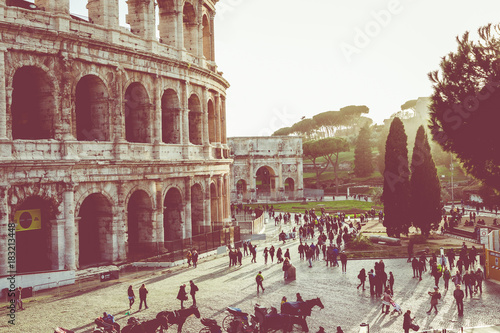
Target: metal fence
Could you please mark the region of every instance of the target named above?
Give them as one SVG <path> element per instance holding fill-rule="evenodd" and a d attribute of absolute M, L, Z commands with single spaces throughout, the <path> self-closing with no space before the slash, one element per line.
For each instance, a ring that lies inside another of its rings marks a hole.
<path fill-rule="evenodd" d="M 213 226 L 214 231 L 197 235 L 190 238 L 161 242 L 153 242 L 130 244 L 128 248 L 128 261 L 166 262 L 173 262 L 187 258 L 187 252 L 194 249 L 199 253 L 204 253 L 214 250 L 223 245 L 229 245 L 240 240 L 240 226 L 227 227 L 223 227 L 223 223 L 217 224 L 216 222 Z"/>

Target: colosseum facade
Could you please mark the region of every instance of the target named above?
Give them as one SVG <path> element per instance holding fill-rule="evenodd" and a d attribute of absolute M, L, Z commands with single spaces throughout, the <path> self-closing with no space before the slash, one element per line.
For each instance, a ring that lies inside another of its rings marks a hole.
<path fill-rule="evenodd" d="M 0 276 L 7 274 L 12 267 L 7 247 L 15 241 L 15 261 L 18 273 L 78 269 L 98 264 L 124 262 L 133 254 L 172 240 L 185 239 L 211 230 L 229 221 L 229 174 L 231 162 L 226 141 L 225 104 L 228 83 L 217 70 L 214 59 L 214 30 L 215 0 L 127 0 L 129 29 L 119 26 L 118 0 L 87 0 L 88 18 L 83 19 L 69 12 L 69 0 L 36 0 L 30 9 L 23 0 L 0 1 L 0 164 Z M 22 212 L 29 212 L 27 229 L 19 226 Z M 33 222 L 37 215 L 42 220 L 37 228 Z M 12 234 L 12 222 L 21 229 Z"/>

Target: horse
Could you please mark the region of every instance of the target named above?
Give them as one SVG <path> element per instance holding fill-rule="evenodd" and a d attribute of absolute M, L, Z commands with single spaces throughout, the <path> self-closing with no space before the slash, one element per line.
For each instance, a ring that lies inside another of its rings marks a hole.
<path fill-rule="evenodd" d="M 181 333 L 182 327 L 188 317 L 194 314 L 197 318 L 201 317 L 200 313 L 197 307 L 191 307 L 189 308 L 172 311 L 162 311 L 157 314 L 156 318 L 162 317 L 166 318 L 168 322 L 168 326 L 165 327 L 165 329 L 174 324 L 178 325 L 177 333 Z M 164 331 L 160 330 L 161 333 Z"/>
<path fill-rule="evenodd" d="M 311 309 L 316 306 L 319 306 L 322 310 L 324 307 L 319 297 L 314 299 L 313 299 L 302 302 L 286 302 L 282 304 L 281 309 L 281 314 L 287 314 L 296 316 L 300 316 L 304 318 L 311 315 Z"/>
<path fill-rule="evenodd" d="M 305 319 L 301 318 L 301 317 L 284 314 L 278 314 L 275 308 L 271 308 L 271 311 L 268 315 L 267 308 L 261 307 L 256 307 L 255 312 L 256 318 L 259 323 L 259 333 L 267 333 L 268 330 L 283 330 L 283 332 L 290 332 L 292 329 L 294 324 L 298 324 L 302 326 L 302 329 L 308 332 L 308 328 Z"/>
<path fill-rule="evenodd" d="M 158 317 L 147 321 L 141 322 L 137 324 L 133 324 L 125 326 L 121 331 L 123 333 L 156 333 L 158 329 L 162 332 L 164 327 L 168 327 L 168 323 L 166 317 Z"/>

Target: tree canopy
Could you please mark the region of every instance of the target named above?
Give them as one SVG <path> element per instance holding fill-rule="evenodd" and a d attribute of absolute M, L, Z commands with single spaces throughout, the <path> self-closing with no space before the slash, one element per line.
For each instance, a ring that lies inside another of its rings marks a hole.
<path fill-rule="evenodd" d="M 476 42 L 470 40 L 468 31 L 461 38 L 457 37 L 458 47 L 457 51 L 449 54 L 442 59 L 439 70 L 429 73 L 429 77 L 433 84 L 434 91 L 430 108 L 431 123 L 430 127 L 433 139 L 439 143 L 445 151 L 453 152 L 461 161 L 467 172 L 500 191 L 500 146 L 498 142 L 497 128 L 500 121 L 500 25 L 490 25 L 478 29 L 480 40 Z"/>
<path fill-rule="evenodd" d="M 372 149 L 370 139 L 371 132 L 367 125 L 361 128 L 359 133 L 355 144 L 354 159 L 354 172 L 356 176 L 361 177 L 365 177 L 369 176 L 373 173 L 374 169 L 372 153 Z"/>

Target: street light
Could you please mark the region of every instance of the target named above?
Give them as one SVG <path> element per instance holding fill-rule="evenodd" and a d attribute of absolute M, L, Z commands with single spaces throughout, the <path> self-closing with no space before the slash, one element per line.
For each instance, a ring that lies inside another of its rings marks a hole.
<path fill-rule="evenodd" d="M 450 167 L 451 173 L 451 187 L 452 205 L 452 210 L 454 207 L 454 195 L 453 172 L 454 168 L 453 163 L 453 156 L 450 152 L 451 160 L 451 169 Z"/>

